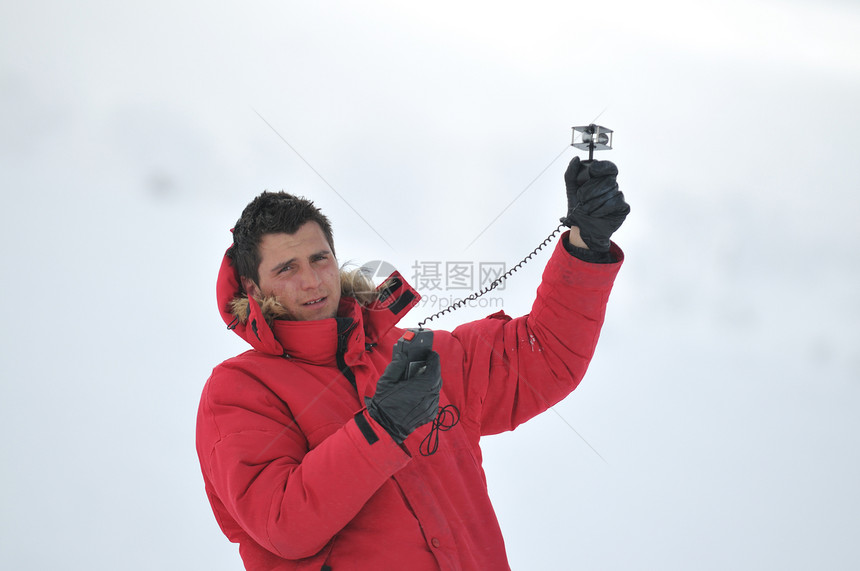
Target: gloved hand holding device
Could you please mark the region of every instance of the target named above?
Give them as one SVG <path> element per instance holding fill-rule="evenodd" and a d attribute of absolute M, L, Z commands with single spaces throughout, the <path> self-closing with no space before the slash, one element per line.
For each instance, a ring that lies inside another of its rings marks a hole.
<path fill-rule="evenodd" d="M 394 346 L 392 361 L 386 368 L 377 385 L 373 398 L 365 397 L 369 415 L 384 428 L 398 443 L 402 443 L 415 429 L 434 420 L 438 413 L 439 395 L 442 384 L 439 354 L 432 350 L 433 331 L 428 330 L 408 330 Z"/>

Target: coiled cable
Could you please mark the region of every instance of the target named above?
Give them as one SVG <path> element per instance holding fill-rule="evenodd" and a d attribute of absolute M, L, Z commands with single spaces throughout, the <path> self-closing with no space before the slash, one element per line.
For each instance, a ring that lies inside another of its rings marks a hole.
<path fill-rule="evenodd" d="M 514 266 L 485 287 L 463 298 L 456 301 L 447 307 L 427 317 L 418 323 L 419 330 L 423 328 L 424 324 L 430 322 L 436 318 L 460 308 L 469 302 L 475 300 L 496 288 L 505 280 L 513 274 L 553 240 L 553 238 L 562 232 L 566 225 L 560 223 L 557 228 L 531 252 L 527 256 Z"/>

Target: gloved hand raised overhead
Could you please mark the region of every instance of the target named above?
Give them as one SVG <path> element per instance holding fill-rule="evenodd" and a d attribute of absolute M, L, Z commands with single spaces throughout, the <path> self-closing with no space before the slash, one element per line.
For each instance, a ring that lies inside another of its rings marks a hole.
<path fill-rule="evenodd" d="M 630 210 L 616 181 L 618 170 L 615 164 L 610 161 L 596 161 L 581 162 L 579 157 L 574 157 L 565 173 L 565 180 L 568 204 L 568 214 L 559 220 L 565 225 L 578 227 L 583 241 L 592 250 L 603 252 L 609 251 L 611 235 L 620 227 Z"/>

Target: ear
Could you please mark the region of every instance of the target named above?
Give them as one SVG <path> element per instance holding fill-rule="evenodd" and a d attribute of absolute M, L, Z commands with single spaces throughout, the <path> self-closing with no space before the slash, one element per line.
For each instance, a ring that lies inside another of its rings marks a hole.
<path fill-rule="evenodd" d="M 245 291 L 249 297 L 257 299 L 261 298 L 259 289 L 255 282 L 249 278 L 242 276 L 240 278 L 242 286 Z"/>

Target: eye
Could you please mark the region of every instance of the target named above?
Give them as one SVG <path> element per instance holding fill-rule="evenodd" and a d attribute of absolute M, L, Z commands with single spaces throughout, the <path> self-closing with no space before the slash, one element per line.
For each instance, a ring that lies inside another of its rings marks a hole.
<path fill-rule="evenodd" d="M 313 259 L 313 261 L 323 261 L 328 259 L 328 254 L 318 254 L 320 255 L 316 255 Z"/>

